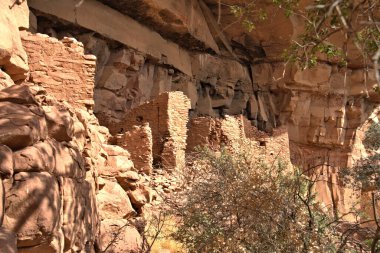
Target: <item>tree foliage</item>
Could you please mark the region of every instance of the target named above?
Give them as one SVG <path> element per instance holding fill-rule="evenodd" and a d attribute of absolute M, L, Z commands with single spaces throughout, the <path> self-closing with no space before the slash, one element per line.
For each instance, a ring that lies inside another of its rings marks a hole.
<path fill-rule="evenodd" d="M 380 41 L 380 33 L 378 21 L 378 16 L 380 9 L 379 1 L 365 0 L 361 1 L 347 0 L 316 0 L 304 10 L 294 8 L 292 13 L 302 17 L 305 23 L 304 28 L 304 32 L 300 34 L 297 40 L 293 42 L 289 55 L 291 60 L 295 60 L 304 68 L 310 67 L 315 65 L 318 58 L 326 59 L 331 62 L 337 62 L 342 66 L 349 64 L 349 54 L 354 52 L 349 51 L 350 44 L 354 45 L 361 55 L 363 64 L 368 65 L 380 61 L 378 56 L 374 59 L 375 55 L 379 49 Z M 339 40 L 333 40 L 333 36 L 338 36 Z"/>
<path fill-rule="evenodd" d="M 293 0 L 272 0 L 272 4 L 283 10 L 287 17 L 293 17 L 301 18 L 304 24 L 303 32 L 299 34 L 297 38 L 292 41 L 291 45 L 284 53 L 284 59 L 288 62 L 293 62 L 303 69 L 315 66 L 319 60 L 335 63 L 342 67 L 346 67 L 350 65 L 350 60 L 354 53 L 353 47 L 360 54 L 361 64 L 368 68 L 379 70 L 380 50 L 380 1 L 376 0 L 313 0 L 309 1 Z M 255 0 L 246 0 L 243 4 L 230 6 L 232 12 L 242 23 L 249 31 L 255 29 L 258 23 L 266 19 L 268 15 L 264 9 L 257 7 L 263 1 Z M 373 71 L 378 83 L 380 85 L 380 75 L 379 71 Z M 308 3 L 305 8 L 305 2 Z"/>
<path fill-rule="evenodd" d="M 380 147 L 380 123 L 373 123 L 369 128 L 365 136 L 364 142 L 363 142 L 366 148 L 372 150 L 378 150 Z"/>
<path fill-rule="evenodd" d="M 380 123 L 373 122 L 365 133 L 365 137 L 363 143 L 369 156 L 359 159 L 352 168 L 346 168 L 341 171 L 341 175 L 346 184 L 348 184 L 352 186 L 358 190 L 371 191 L 380 191 L 380 155 L 379 151 L 380 147 Z"/>
<path fill-rule="evenodd" d="M 356 190 L 368 195 L 370 192 L 371 196 L 370 203 L 362 203 L 363 208 L 372 211 L 372 217 L 368 219 L 364 222 L 373 222 L 371 227 L 376 229 L 373 233 L 369 241 L 369 245 L 371 246 L 371 253 L 379 252 L 380 248 L 380 229 L 379 210 L 378 210 L 380 195 L 380 155 L 379 151 L 380 145 L 380 125 L 374 121 L 367 131 L 363 143 L 367 150 L 368 156 L 358 160 L 352 168 L 348 168 L 340 170 L 341 177 L 344 183 Z"/>

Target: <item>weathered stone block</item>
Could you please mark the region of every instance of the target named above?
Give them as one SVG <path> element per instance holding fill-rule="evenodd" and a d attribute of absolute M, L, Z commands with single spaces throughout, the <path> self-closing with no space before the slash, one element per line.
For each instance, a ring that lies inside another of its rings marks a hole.
<path fill-rule="evenodd" d="M 0 33 L 2 34 L 2 38 L 0 41 L 0 65 L 11 78 L 15 81 L 19 81 L 25 79 L 29 69 L 28 66 L 28 62 L 26 54 L 22 46 L 21 42 L 19 29 L 19 25 L 22 25 L 21 19 L 24 15 L 17 15 L 18 11 L 14 11 L 8 6 L 16 5 L 18 4 L 10 0 L 0 1 Z M 26 3 L 22 4 L 25 8 Z M 15 10 L 20 8 L 16 7 Z"/>
<path fill-rule="evenodd" d="M 40 142 L 34 145 L 21 150 L 14 152 L 13 159 L 14 157 L 14 168 L 16 172 L 41 172 L 45 171 L 59 176 L 75 178 L 84 178 L 84 169 L 83 160 L 80 153 L 76 150 L 53 140 L 48 140 L 44 142 Z"/>
<path fill-rule="evenodd" d="M 137 253 L 141 252 L 142 244 L 142 240 L 141 236 L 138 231 L 134 227 L 129 225 L 129 221 L 124 219 L 107 219 L 102 221 L 101 226 L 100 238 L 101 250 L 106 253 L 119 252 L 124 252 Z"/>
<path fill-rule="evenodd" d="M 17 243 L 18 247 L 29 247 L 41 245 L 49 245 L 58 234 L 59 225 L 61 221 L 60 217 L 61 202 L 58 183 L 55 178 L 47 173 L 24 173 L 17 173 L 14 177 L 14 182 L 10 190 L 6 192 L 6 212 L 3 226 L 17 234 Z"/>
<path fill-rule="evenodd" d="M 33 95 L 32 91 L 28 86 L 28 85 L 23 84 L 21 85 L 14 85 L 1 90 L 0 93 L 0 102 L 1 102 L 5 101 L 20 104 L 32 105 L 30 104 L 36 105 L 38 104 L 36 100 Z"/>
<path fill-rule="evenodd" d="M 137 189 L 128 191 L 128 195 L 130 199 L 133 206 L 137 209 L 139 209 L 150 201 L 150 194 L 149 189 L 143 186 L 142 186 L 138 188 Z"/>
<path fill-rule="evenodd" d="M 3 89 L 11 86 L 14 85 L 14 82 L 8 74 L 1 70 L 0 71 L 0 90 L 2 90 Z"/>
<path fill-rule="evenodd" d="M 122 219 L 126 218 L 127 219 L 135 215 L 136 213 L 132 206 L 127 194 L 119 184 L 108 180 L 102 179 L 103 188 L 99 192 L 96 196 L 97 204 L 99 211 L 100 218 L 103 220 L 106 219 Z"/>
<path fill-rule="evenodd" d="M 43 112 L 37 107 L 32 106 L 28 108 L 28 107 L 8 102 L 0 102 L 0 144 L 6 145 L 13 149 L 19 149 L 33 144 L 40 140 L 45 139 L 47 134 L 47 128 L 45 119 L 43 116 Z"/>
<path fill-rule="evenodd" d="M 0 180 L 2 180 L 2 178 L 9 178 L 13 176 L 14 167 L 13 162 L 13 156 L 12 151 L 9 147 L 2 145 L 0 145 Z"/>
<path fill-rule="evenodd" d="M 18 253 L 16 241 L 16 235 L 12 232 L 0 226 L 0 252 L 5 253 Z"/>
<path fill-rule="evenodd" d="M 43 106 L 43 110 L 44 110 L 48 128 L 48 135 L 58 141 L 64 141 L 68 142 L 72 140 L 74 136 L 75 129 L 74 128 L 74 121 L 68 110 L 61 105 L 55 106 Z"/>
<path fill-rule="evenodd" d="M 62 202 L 63 204 L 62 229 L 65 240 L 65 246 L 64 251 L 73 250 L 85 250 L 85 245 L 94 241 L 99 224 L 97 209 L 95 202 L 95 193 L 88 181 L 79 181 L 67 178 L 61 178 L 62 190 Z"/>
<path fill-rule="evenodd" d="M 134 171 L 127 171 L 129 172 L 125 172 L 118 175 L 116 177 L 117 182 L 121 185 L 124 190 L 134 190 L 137 188 L 140 177 L 138 173 Z"/>

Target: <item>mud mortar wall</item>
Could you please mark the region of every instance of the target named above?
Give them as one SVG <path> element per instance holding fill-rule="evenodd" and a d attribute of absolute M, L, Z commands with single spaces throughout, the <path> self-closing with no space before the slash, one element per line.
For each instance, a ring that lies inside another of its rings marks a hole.
<path fill-rule="evenodd" d="M 154 163 L 168 169 L 172 169 L 177 167 L 184 163 L 187 134 L 187 125 L 190 106 L 190 100 L 181 92 L 170 92 L 161 94 L 155 99 L 131 110 L 125 115 L 125 119 L 119 123 L 115 124 L 110 129 L 111 133 L 122 133 L 127 130 L 132 128 L 137 125 L 142 125 L 149 122 L 149 126 L 152 132 L 153 142 L 153 157 L 155 161 Z"/>
<path fill-rule="evenodd" d="M 49 94 L 53 95 L 58 99 L 66 101 L 74 105 L 82 106 L 89 103 L 93 103 L 93 95 L 96 59 L 93 55 L 85 55 L 83 47 L 74 39 L 67 39 L 60 41 L 56 39 L 41 35 L 23 34 L 22 39 L 23 46 L 29 58 L 30 78 L 34 83 L 40 85 L 46 89 Z"/>

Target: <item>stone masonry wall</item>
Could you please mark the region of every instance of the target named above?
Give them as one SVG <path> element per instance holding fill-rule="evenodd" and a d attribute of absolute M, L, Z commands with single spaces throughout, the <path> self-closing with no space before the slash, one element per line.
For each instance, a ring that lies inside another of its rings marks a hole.
<path fill-rule="evenodd" d="M 119 123 L 114 123 L 109 126 L 111 134 L 121 134 L 128 130 L 132 130 L 133 126 L 137 125 L 141 125 L 146 122 L 148 122 L 152 132 L 153 140 L 153 151 L 154 159 L 158 159 L 158 157 L 161 153 L 163 140 L 165 137 L 169 135 L 168 126 L 169 117 L 168 112 L 168 108 L 169 98 L 168 93 L 164 93 L 156 99 L 147 102 L 131 110 L 125 115 L 123 120 Z"/>
<path fill-rule="evenodd" d="M 131 129 L 136 125 L 141 125 L 147 122 L 151 128 L 153 140 L 153 156 L 155 163 L 169 169 L 179 166 L 184 157 L 184 151 L 186 147 L 187 130 L 188 112 L 190 108 L 190 100 L 181 92 L 161 93 L 157 98 L 150 101 L 129 111 L 125 116 L 124 120 L 119 123 L 115 123 L 110 126 L 110 130 L 112 134 L 122 133 Z"/>
<path fill-rule="evenodd" d="M 223 147 L 239 152 L 240 148 L 248 147 L 253 156 L 257 157 L 270 164 L 279 159 L 285 164 L 290 166 L 289 141 L 287 131 L 284 127 L 275 129 L 271 134 L 258 130 L 257 127 L 253 126 L 250 120 L 241 115 L 236 117 L 227 116 L 223 119 L 217 119 L 209 117 L 195 117 L 190 120 L 186 152 L 189 153 L 193 152 L 197 146 L 200 147 L 206 146 L 214 150 L 219 150 Z"/>
<path fill-rule="evenodd" d="M 169 101 L 167 111 L 168 117 L 169 115 L 168 128 L 169 134 L 164 141 L 161 156 L 161 160 L 163 168 L 179 168 L 184 165 L 185 158 L 185 154 L 187 135 L 187 126 L 189 118 L 189 110 L 191 106 L 189 98 L 181 92 L 168 92 L 169 97 Z"/>
<path fill-rule="evenodd" d="M 233 117 L 231 116 L 227 116 L 223 119 L 217 119 L 210 117 L 200 117 L 192 118 L 189 125 L 189 131 L 187 145 L 187 151 L 190 152 L 194 150 L 198 146 L 208 146 L 214 149 L 218 150 L 224 146 L 229 148 L 236 149 L 241 143 L 244 140 L 245 136 L 241 118 L 240 116 Z"/>
<path fill-rule="evenodd" d="M 190 119 L 189 124 L 189 130 L 188 134 L 186 152 L 193 152 L 196 147 L 201 146 L 208 146 L 213 149 L 219 148 L 218 147 L 219 142 L 220 144 L 219 135 L 213 131 L 215 131 L 215 122 L 212 118 L 208 117 L 195 117 Z"/>
<path fill-rule="evenodd" d="M 60 100 L 64 100 L 74 105 L 93 104 L 93 95 L 96 58 L 92 55 L 85 55 L 83 45 L 72 38 L 66 38 L 60 41 L 55 38 L 49 37 L 47 35 L 23 33 L 22 40 L 23 46 L 29 58 L 30 78 L 33 83 L 40 85 L 46 89 L 48 93 Z"/>
<path fill-rule="evenodd" d="M 153 154 L 152 147 L 153 149 L 152 132 L 148 122 L 140 126 L 134 126 L 128 131 L 123 134 L 117 135 L 117 145 L 118 145 L 128 150 L 131 155 L 131 159 L 133 162 L 137 170 L 149 174 L 153 171 Z"/>
<path fill-rule="evenodd" d="M 223 47 L 227 45 L 228 52 L 231 46 L 219 41 L 222 32 L 213 30 L 212 14 L 206 18 L 207 6 L 199 7 L 198 1 L 165 1 L 158 6 L 156 2 L 144 1 L 130 3 L 126 1 L 96 1 L 85 3 L 76 8 L 74 1 L 57 1 L 48 3 L 38 0 L 31 0 L 30 6 L 36 9 L 38 32 L 53 34 L 59 38 L 68 35 L 76 38 L 84 43 L 86 51 L 97 56 L 97 68 L 95 88 L 95 104 L 94 111 L 101 124 L 108 127 L 114 122 L 121 121 L 127 111 L 157 97 L 161 92 L 182 91 L 191 99 L 192 115 L 220 117 L 227 114 L 232 115 L 245 114 L 258 128 L 270 132 L 277 126 L 285 124 L 287 118 L 280 115 L 289 100 L 289 91 L 279 86 L 257 84 L 256 77 L 262 72 L 248 62 L 253 59 L 250 50 L 240 59 L 234 54 L 226 53 Z M 178 21 L 163 19 L 153 14 L 160 9 L 172 17 L 177 17 Z M 163 39 L 170 48 L 175 44 L 176 50 L 163 50 L 160 46 Z M 79 12 L 91 11 L 94 15 L 87 18 L 79 16 Z M 195 48 L 191 43 L 199 40 L 199 32 L 203 38 Z M 136 13 L 133 8 L 141 8 L 142 13 Z M 61 19 L 70 22 L 73 26 L 67 26 Z M 152 29 L 152 25 L 148 19 L 159 26 Z M 202 23 L 202 27 L 193 27 L 197 22 Z M 110 19 L 118 25 L 111 26 Z M 192 12 L 182 13 L 187 9 Z M 127 31 L 129 36 L 123 36 Z M 203 49 L 197 51 L 198 46 Z M 134 26 L 139 32 L 134 31 Z M 170 30 L 176 28 L 181 30 Z M 180 39 L 183 35 L 185 39 Z M 176 44 L 170 40 L 175 40 Z"/>

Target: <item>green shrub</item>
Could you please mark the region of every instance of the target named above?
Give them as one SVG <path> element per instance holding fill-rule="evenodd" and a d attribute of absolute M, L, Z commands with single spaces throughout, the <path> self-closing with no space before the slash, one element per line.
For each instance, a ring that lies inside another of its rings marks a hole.
<path fill-rule="evenodd" d="M 367 149 L 376 150 L 380 148 L 380 124 L 378 123 L 373 123 L 368 130 L 365 135 L 364 144 Z"/>
<path fill-rule="evenodd" d="M 330 224 L 336 224 L 332 217 L 326 215 L 315 200 L 313 192 L 314 181 L 303 176 L 297 172 L 290 171 L 281 163 L 268 165 L 261 161 L 254 159 L 252 153 L 247 150 L 236 155 L 230 154 L 226 149 L 218 153 L 205 149 L 199 152 L 197 157 L 192 159 L 192 164 L 185 171 L 185 180 L 188 184 L 187 190 L 178 198 L 172 208 L 181 219 L 178 229 L 174 235 L 175 239 L 185 245 L 189 252 L 257 252 L 264 253 L 287 252 L 291 253 L 304 252 L 337 252 L 338 247 L 344 253 L 347 246 L 339 244 L 336 227 Z"/>

